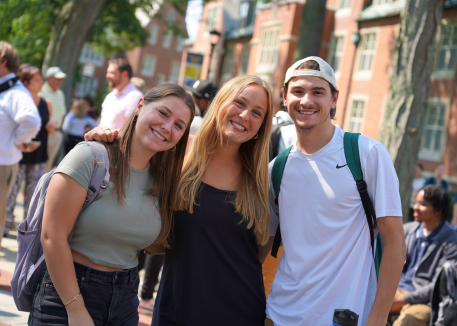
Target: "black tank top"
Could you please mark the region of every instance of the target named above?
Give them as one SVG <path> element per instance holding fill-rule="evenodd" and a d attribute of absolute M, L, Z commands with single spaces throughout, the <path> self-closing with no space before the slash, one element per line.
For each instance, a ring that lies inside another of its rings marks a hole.
<path fill-rule="evenodd" d="M 162 276 L 154 309 L 152 326 L 257 326 L 264 326 L 266 302 L 261 264 L 258 258 L 258 248 L 253 230 L 247 228 L 245 223 L 241 223 L 242 217 L 236 210 L 232 202 L 235 192 L 224 191 L 202 183 L 193 214 L 183 211 L 176 212 L 171 247 L 166 253 Z"/>
<path fill-rule="evenodd" d="M 34 164 L 46 162 L 47 158 L 48 158 L 47 153 L 47 148 L 48 132 L 45 127 L 49 120 L 49 114 L 48 107 L 46 101 L 42 98 L 40 98 L 40 102 L 37 108 L 39 112 L 41 119 L 41 129 L 33 140 L 36 141 L 41 141 L 41 145 L 34 151 L 30 153 L 23 153 L 23 159 L 18 163 L 23 164 Z"/>

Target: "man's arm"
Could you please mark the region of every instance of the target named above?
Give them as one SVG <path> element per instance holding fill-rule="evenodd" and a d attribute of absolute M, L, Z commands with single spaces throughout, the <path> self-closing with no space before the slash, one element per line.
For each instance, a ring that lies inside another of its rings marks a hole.
<path fill-rule="evenodd" d="M 33 137 L 37 134 L 40 129 L 41 125 L 41 118 L 37 108 L 31 97 L 22 92 L 18 92 L 22 95 L 16 94 L 12 100 L 10 110 L 11 117 L 15 122 L 18 125 L 14 132 L 13 142 L 16 146 L 20 146 L 21 144 L 30 142 Z"/>
<path fill-rule="evenodd" d="M 377 290 L 373 308 L 367 321 L 366 326 L 385 326 L 399 282 L 406 255 L 406 249 L 405 240 L 402 222 L 402 218 L 395 216 L 386 216 L 377 219 L 378 228 L 383 241 L 383 253 L 380 267 Z"/>

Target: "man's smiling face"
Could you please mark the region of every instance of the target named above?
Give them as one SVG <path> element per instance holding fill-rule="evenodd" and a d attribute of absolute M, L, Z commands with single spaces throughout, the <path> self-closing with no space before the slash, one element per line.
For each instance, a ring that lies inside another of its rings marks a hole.
<path fill-rule="evenodd" d="M 288 82 L 287 94 L 283 94 L 284 98 L 284 104 L 287 108 L 290 115 L 297 127 L 303 130 L 312 130 L 325 123 L 331 123 L 330 110 L 336 107 L 336 103 L 338 98 L 338 92 L 332 95 L 329 83 L 325 80 L 321 78 L 313 76 L 302 76 L 295 77 Z"/>

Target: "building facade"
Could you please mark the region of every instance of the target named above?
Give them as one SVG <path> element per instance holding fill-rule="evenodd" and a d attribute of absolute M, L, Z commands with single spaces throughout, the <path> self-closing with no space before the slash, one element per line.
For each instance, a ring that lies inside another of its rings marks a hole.
<path fill-rule="evenodd" d="M 377 140 L 380 131 L 390 84 L 390 67 L 397 36 L 399 32 L 400 13 L 405 4 L 405 0 L 327 0 L 325 20 L 319 56 L 327 60 L 334 69 L 340 94 L 334 123 L 348 131 L 361 133 Z M 259 0 L 254 7 L 254 1 L 239 0 L 237 13 L 239 18 L 245 13 L 250 16 L 244 21 L 249 21 L 248 25 L 232 27 L 229 31 L 221 22 L 216 22 L 224 33 L 223 38 L 220 42 L 219 58 L 212 59 L 219 62 L 220 74 L 212 77 L 221 84 L 232 77 L 245 73 L 258 75 L 270 83 L 274 92 L 275 106 L 279 97 L 287 68 L 293 64 L 293 57 L 296 49 L 303 8 L 306 0 L 281 0 L 263 4 Z M 457 186 L 457 102 L 456 95 L 457 9 L 457 0 L 446 0 L 441 26 L 438 34 L 436 60 L 431 78 L 425 127 L 420 133 L 421 143 L 419 158 L 426 170 L 425 175 L 431 175 L 435 167 L 441 163 L 445 163 L 447 180 Z M 199 34 L 191 50 L 207 55 L 209 60 L 208 52 L 201 51 L 195 44 L 205 43 L 200 32 L 207 29 L 205 19 L 202 19 Z M 226 0 L 217 0 L 204 5 L 203 15 L 208 14 L 210 6 L 218 5 L 222 9 Z M 208 77 L 202 74 L 202 79 Z"/>

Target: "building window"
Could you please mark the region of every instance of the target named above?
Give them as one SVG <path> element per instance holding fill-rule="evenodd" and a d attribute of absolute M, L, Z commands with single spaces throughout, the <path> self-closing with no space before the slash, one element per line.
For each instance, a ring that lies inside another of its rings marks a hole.
<path fill-rule="evenodd" d="M 98 80 L 94 78 L 88 77 L 83 77 L 85 76 L 81 77 L 81 81 L 78 83 L 75 92 L 75 96 L 80 97 L 89 96 L 93 98 L 96 96 L 96 92 L 98 87 Z"/>
<path fill-rule="evenodd" d="M 241 71 L 241 74 L 246 74 L 247 72 L 247 68 L 249 60 L 250 52 L 250 44 L 246 43 L 243 47 L 242 54 Z"/>
<path fill-rule="evenodd" d="M 260 54 L 259 65 L 272 66 L 276 64 L 278 59 L 279 39 L 280 29 L 276 27 L 274 28 L 270 28 L 266 29 L 262 32 L 260 44 Z"/>
<path fill-rule="evenodd" d="M 435 71 L 453 71 L 455 63 L 456 58 L 457 42 L 457 25 L 449 25 L 447 26 L 442 26 L 441 39 L 441 45 L 439 50 L 438 59 Z"/>
<path fill-rule="evenodd" d="M 104 52 L 102 51 L 96 51 L 94 46 L 89 44 L 84 44 L 80 55 L 79 60 L 81 63 L 90 64 L 100 67 L 103 65 L 104 59 Z"/>
<path fill-rule="evenodd" d="M 144 76 L 151 77 L 153 76 L 155 72 L 156 62 L 157 61 L 156 57 L 149 55 L 144 55 L 143 57 L 141 70 L 141 74 Z"/>
<path fill-rule="evenodd" d="M 211 31 L 215 29 L 216 29 L 217 20 L 219 11 L 219 6 L 210 6 L 212 7 L 208 7 L 206 19 L 206 31 Z"/>
<path fill-rule="evenodd" d="M 222 76 L 225 77 L 231 77 L 232 75 L 232 71 L 234 56 L 234 47 L 235 46 L 232 45 L 228 46 L 226 54 L 224 60 Z"/>
<path fill-rule="evenodd" d="M 177 39 L 176 46 L 176 50 L 177 52 L 181 52 L 183 51 L 184 39 L 180 36 L 178 36 Z"/>
<path fill-rule="evenodd" d="M 333 50 L 331 54 L 330 63 L 335 72 L 339 70 L 340 62 L 343 56 L 343 51 L 344 37 L 342 36 L 335 36 L 333 40 L 332 50 L 333 48 Z"/>
<path fill-rule="evenodd" d="M 164 74 L 163 73 L 159 73 L 157 76 L 157 85 L 160 85 L 164 83 L 165 82 L 165 78 L 166 78 Z"/>
<path fill-rule="evenodd" d="M 173 22 L 175 19 L 175 15 L 174 11 L 170 10 L 167 15 L 167 21 L 169 22 Z"/>
<path fill-rule="evenodd" d="M 348 132 L 357 133 L 361 132 L 362 125 L 364 120 L 364 108 L 365 104 L 364 101 L 358 100 L 354 100 L 352 103 L 352 107 L 350 117 L 349 119 Z"/>
<path fill-rule="evenodd" d="M 150 35 L 148 40 L 149 44 L 153 45 L 157 43 L 158 34 L 159 30 L 159 27 L 157 25 L 153 24 L 154 25 L 151 25 Z"/>
<path fill-rule="evenodd" d="M 370 33 L 362 36 L 362 42 L 360 55 L 359 66 L 359 71 L 370 71 L 375 51 L 375 40 L 376 34 L 374 33 Z"/>
<path fill-rule="evenodd" d="M 180 68 L 181 65 L 180 62 L 172 62 L 171 67 L 169 78 L 170 81 L 174 81 L 176 82 L 179 80 Z"/>
<path fill-rule="evenodd" d="M 173 37 L 172 31 L 168 31 L 164 36 L 162 44 L 163 48 L 169 48 L 171 44 L 172 40 L 172 35 Z"/>
<path fill-rule="evenodd" d="M 441 149 L 445 132 L 445 123 L 446 105 L 442 103 L 434 103 L 428 105 L 425 118 L 425 131 L 423 135 L 421 146 L 421 152 L 430 155 L 434 155 L 439 157 L 441 153 Z"/>
<path fill-rule="evenodd" d="M 339 7 L 340 9 L 345 8 L 349 8 L 351 4 L 351 0 L 340 0 L 340 4 Z"/>

